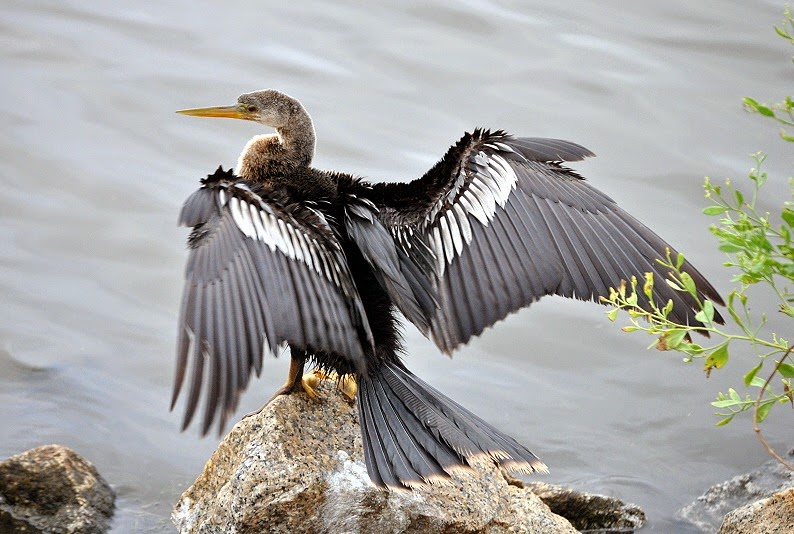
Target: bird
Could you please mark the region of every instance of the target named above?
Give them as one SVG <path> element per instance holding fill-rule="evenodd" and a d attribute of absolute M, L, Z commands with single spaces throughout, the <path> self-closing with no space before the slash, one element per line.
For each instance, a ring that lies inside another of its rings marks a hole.
<path fill-rule="evenodd" d="M 253 375 L 260 376 L 265 352 L 276 355 L 286 343 L 291 354 L 287 381 L 272 398 L 312 387 L 303 380 L 304 365 L 314 364 L 321 376 L 352 377 L 368 476 L 377 487 L 404 490 L 449 480 L 456 469 L 469 469 L 475 458 L 485 458 L 497 466 L 521 473 L 546 472 L 547 466 L 525 446 L 424 382 L 404 365 L 400 313 L 448 355 L 498 321 L 549 294 L 597 302 L 621 282 L 650 271 L 660 279 L 668 273 L 656 260 L 676 250 L 566 165 L 595 155 L 579 144 L 558 139 L 513 136 L 504 131 L 478 128 L 464 134 L 429 171 L 414 181 L 373 183 L 353 174 L 313 168 L 316 137 L 312 119 L 299 100 L 269 88 L 240 95 L 235 105 L 179 110 L 181 115 L 244 119 L 275 130 L 248 140 L 233 170 L 218 167 L 184 203 L 178 223 L 191 229 L 178 327 L 176 367 L 171 410 L 187 385 L 182 431 L 190 425 L 203 398 L 200 432 L 204 436 L 216 421 L 221 432 Z M 674 303 L 670 320 L 697 326 L 698 299 L 723 304 L 718 291 L 686 260 L 680 268 L 694 280 L 697 296 L 655 283 L 652 298 L 658 303 Z M 638 305 L 649 309 L 650 298 L 638 291 Z"/>

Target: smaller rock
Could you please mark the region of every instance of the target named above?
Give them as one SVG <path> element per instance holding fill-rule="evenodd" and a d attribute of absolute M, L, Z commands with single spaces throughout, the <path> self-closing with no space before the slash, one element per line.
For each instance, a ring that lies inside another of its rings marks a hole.
<path fill-rule="evenodd" d="M 794 487 L 785 491 L 779 492 L 768 498 L 760 500 L 735 510 L 726 515 L 719 534 L 784 534 L 794 531 Z"/>
<path fill-rule="evenodd" d="M 27 532 L 99 534 L 107 531 L 113 512 L 115 494 L 92 464 L 70 449 L 59 445 L 46 445 L 29 450 L 0 462 L 0 532 Z"/>
<path fill-rule="evenodd" d="M 754 470 L 713 486 L 693 502 L 680 510 L 676 515 L 705 532 L 714 532 L 718 530 L 726 514 L 732 511 L 761 499 L 765 499 L 780 491 L 794 487 L 794 473 L 775 460 L 769 460 L 760 467 Z M 789 463 L 794 462 L 794 448 L 786 455 Z"/>
<path fill-rule="evenodd" d="M 604 534 L 614 532 L 627 533 L 639 529 L 645 524 L 646 516 L 644 512 L 639 506 L 621 501 L 617 498 L 575 490 L 561 486 L 538 482 L 521 484 L 534 493 L 550 508 L 552 512 L 565 518 L 579 531 L 597 531 Z M 508 481 L 515 483 L 512 479 Z"/>

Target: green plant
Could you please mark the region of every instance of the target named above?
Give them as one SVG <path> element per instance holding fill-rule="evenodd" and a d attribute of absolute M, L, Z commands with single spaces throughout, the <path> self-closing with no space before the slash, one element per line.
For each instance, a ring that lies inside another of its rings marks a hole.
<path fill-rule="evenodd" d="M 689 293 L 698 301 L 699 309 L 696 318 L 704 325 L 694 326 L 678 324 L 668 319 L 674 303 L 653 304 L 648 311 L 637 306 L 639 290 L 650 298 L 655 281 L 651 273 L 647 273 L 641 285 L 635 277 L 628 283 L 624 281 L 604 301 L 614 307 L 606 314 L 614 322 L 620 310 L 627 311 L 631 322 L 623 331 L 642 331 L 659 338 L 648 348 L 683 352 L 685 362 L 702 361 L 707 376 L 715 369 L 721 369 L 727 362 L 735 344 L 746 344 L 757 356 L 757 363 L 744 374 L 744 386 L 757 389 L 757 394 L 741 396 L 734 388 L 719 394 L 712 404 L 720 417 L 717 425 L 729 424 L 738 414 L 752 410 L 755 432 L 771 455 L 790 469 L 794 469 L 765 442 L 759 426 L 776 405 L 794 405 L 794 357 L 794 344 L 775 333 L 764 335 L 767 314 L 754 315 L 748 305 L 748 288 L 759 284 L 770 289 L 778 300 L 779 312 L 794 319 L 794 295 L 792 291 L 794 279 L 794 183 L 789 179 L 790 195 L 776 216 L 759 212 L 756 205 L 768 176 L 762 169 L 766 156 L 758 152 L 752 156 L 755 164 L 749 175 L 751 194 L 747 195 L 729 181 L 719 186 L 705 179 L 705 196 L 713 203 L 702 212 L 720 220 L 709 228 L 719 241 L 719 248 L 728 258 L 724 265 L 736 273 L 732 281 L 736 285 L 727 298 L 727 312 L 739 333 L 732 333 L 714 322 L 715 311 L 713 302 L 699 299 L 692 278 L 680 269 L 684 260 L 682 255 L 671 257 L 670 252 L 660 263 L 669 269 L 669 277 L 663 281 L 676 290 Z M 784 128 L 794 126 L 794 99 L 787 97 L 782 102 L 772 105 L 762 104 L 751 98 L 744 98 L 745 108 L 782 124 L 781 137 L 785 142 L 794 142 L 794 138 Z M 794 19 L 787 6 L 783 25 L 774 29 L 794 46 Z M 705 346 L 693 341 L 692 332 L 706 333 L 710 335 Z"/>
<path fill-rule="evenodd" d="M 745 107 L 748 111 L 758 113 L 763 116 L 770 118 L 782 125 L 780 134 L 783 139 L 788 142 L 794 142 L 794 137 L 788 134 L 785 127 L 789 127 L 794 126 L 794 100 L 791 96 L 787 96 L 783 101 L 773 105 L 762 104 L 751 98 L 745 97 L 743 100 Z M 776 26 L 774 28 L 778 35 L 787 40 L 790 44 L 794 45 L 794 18 L 788 5 L 787 5 L 784 12 L 784 20 L 780 27 Z"/>

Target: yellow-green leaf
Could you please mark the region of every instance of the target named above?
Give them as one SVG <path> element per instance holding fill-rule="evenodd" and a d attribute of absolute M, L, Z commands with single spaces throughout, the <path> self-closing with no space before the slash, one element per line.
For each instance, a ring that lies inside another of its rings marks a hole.
<path fill-rule="evenodd" d="M 643 291 L 646 296 L 651 300 L 652 296 L 654 281 L 653 272 L 645 272 L 645 281 L 643 287 Z"/>
<path fill-rule="evenodd" d="M 716 348 L 706 359 L 704 365 L 704 369 L 708 371 L 713 368 L 719 369 L 723 367 L 728 360 L 728 352 L 727 343 L 723 343 Z"/>

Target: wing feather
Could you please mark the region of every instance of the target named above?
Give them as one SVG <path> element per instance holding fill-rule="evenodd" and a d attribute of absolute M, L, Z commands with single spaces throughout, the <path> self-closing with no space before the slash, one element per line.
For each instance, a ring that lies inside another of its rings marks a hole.
<path fill-rule="evenodd" d="M 421 274 L 406 278 L 409 288 L 401 293 L 425 291 L 438 305 L 420 308 L 424 316 L 406 312 L 406 316 L 448 353 L 500 319 L 548 294 L 597 301 L 624 280 L 653 271 L 659 280 L 667 275 L 655 259 L 664 257 L 670 245 L 622 209 L 611 198 L 587 184 L 578 174 L 562 166 L 561 161 L 577 161 L 594 154 L 582 146 L 558 139 L 516 138 L 503 133 L 478 130 L 465 136 L 424 177 L 409 183 L 352 186 L 354 193 L 369 202 L 380 223 L 392 233 L 397 250 L 413 260 Z M 660 283 L 655 285 L 653 297 L 661 305 L 671 298 L 675 304 L 671 319 L 695 325 L 696 299 Z M 723 303 L 715 288 L 687 261 L 682 268 L 695 279 L 699 299 L 708 298 L 719 304 Z M 639 294 L 639 304 L 648 307 L 648 299 Z M 379 257 L 367 257 L 378 270 Z"/>
<path fill-rule="evenodd" d="M 285 341 L 295 349 L 334 354 L 359 372 L 365 366 L 365 351 L 371 350 L 373 341 L 364 309 L 348 268 L 343 250 L 335 232 L 319 208 L 292 203 L 285 192 L 268 190 L 240 180 L 229 172 L 218 171 L 204 181 L 204 186 L 187 200 L 180 216 L 180 223 L 192 226 L 178 334 L 177 361 L 172 403 L 173 408 L 187 377 L 189 383 L 182 428 L 190 425 L 203 392 L 204 412 L 200 422 L 203 435 L 217 419 L 221 430 L 227 418 L 235 409 L 252 373 L 260 374 L 263 354 L 266 350 L 274 354 Z"/>

